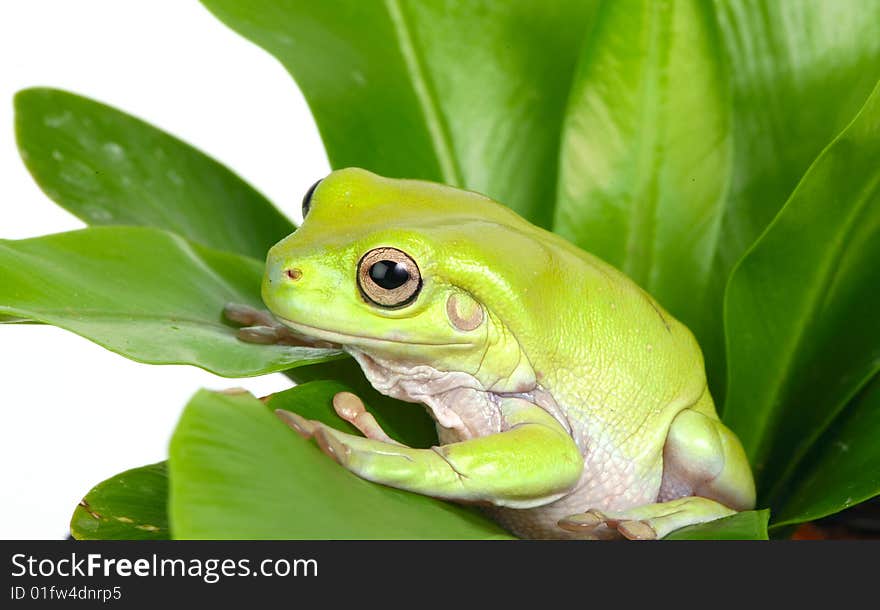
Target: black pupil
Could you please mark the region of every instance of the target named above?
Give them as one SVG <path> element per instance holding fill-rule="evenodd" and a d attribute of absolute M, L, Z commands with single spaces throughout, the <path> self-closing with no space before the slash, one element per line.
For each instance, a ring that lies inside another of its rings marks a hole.
<path fill-rule="evenodd" d="M 405 265 L 392 261 L 384 260 L 373 264 L 370 268 L 369 273 L 370 277 L 376 284 L 382 288 L 390 290 L 400 287 L 408 281 L 410 276 Z"/>

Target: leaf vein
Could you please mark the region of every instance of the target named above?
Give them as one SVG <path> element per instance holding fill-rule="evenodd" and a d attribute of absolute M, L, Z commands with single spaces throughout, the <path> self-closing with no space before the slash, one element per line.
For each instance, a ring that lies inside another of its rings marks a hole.
<path fill-rule="evenodd" d="M 435 94 L 425 74 L 425 70 L 418 55 L 408 23 L 398 0 L 383 0 L 400 45 L 400 51 L 411 79 L 415 94 L 422 106 L 425 121 L 434 149 L 444 182 L 456 186 L 464 186 L 462 174 L 453 151 L 449 129 L 437 104 Z"/>

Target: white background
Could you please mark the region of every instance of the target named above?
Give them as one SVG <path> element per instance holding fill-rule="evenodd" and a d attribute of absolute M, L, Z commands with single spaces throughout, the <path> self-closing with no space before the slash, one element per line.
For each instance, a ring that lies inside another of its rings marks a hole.
<path fill-rule="evenodd" d="M 28 86 L 53 86 L 89 96 L 141 118 L 185 140 L 230 167 L 297 221 L 302 193 L 330 170 L 315 125 L 295 84 L 273 57 L 228 29 L 195 0 L 24 0 L 0 2 L 0 238 L 17 239 L 80 228 L 84 224 L 51 202 L 36 186 L 18 157 L 13 134 L 12 95 Z M 260 396 L 290 386 L 281 375 L 239 380 L 222 379 L 193 367 L 144 365 L 131 362 L 72 334 L 48 326 L 0 324 L 0 539 L 65 538 L 72 509 L 92 485 L 127 468 L 164 460 L 170 435 L 185 402 L 199 387 L 220 388 L 240 386 Z"/>

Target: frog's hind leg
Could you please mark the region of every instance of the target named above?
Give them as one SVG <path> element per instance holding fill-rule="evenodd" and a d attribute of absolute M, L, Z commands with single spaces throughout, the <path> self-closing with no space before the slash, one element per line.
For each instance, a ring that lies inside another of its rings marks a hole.
<path fill-rule="evenodd" d="M 670 425 L 663 453 L 663 475 L 657 502 L 614 512 L 592 510 L 562 519 L 558 525 L 564 530 L 594 538 L 596 533 L 613 530 L 628 539 L 649 539 L 660 538 L 681 527 L 715 520 L 753 507 L 755 500 L 754 484 L 743 449 L 735 435 L 718 420 L 710 403 L 701 403 L 678 414 Z"/>
<path fill-rule="evenodd" d="M 737 437 L 714 416 L 714 408 L 710 413 L 702 412 L 698 406 L 694 409 L 686 409 L 676 416 L 668 432 L 663 454 L 664 470 L 658 501 L 662 501 L 693 495 L 711 499 L 737 510 L 753 509 L 755 502 L 755 486 L 745 453 Z"/>

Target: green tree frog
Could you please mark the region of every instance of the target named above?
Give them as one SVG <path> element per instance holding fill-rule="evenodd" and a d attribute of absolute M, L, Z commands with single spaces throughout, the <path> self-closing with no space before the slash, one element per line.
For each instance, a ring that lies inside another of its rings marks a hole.
<path fill-rule="evenodd" d="M 303 202 L 304 224 L 269 251 L 261 296 L 281 326 L 239 310 L 236 318 L 260 325 L 243 334 L 253 339 L 297 337 L 339 345 L 357 361 L 371 384 L 382 394 L 426 406 L 437 425 L 439 445 L 428 449 L 409 448 L 390 439 L 354 395 L 336 395 L 335 409 L 364 435 L 350 435 L 286 411 L 278 414 L 301 435 L 315 439 L 326 453 L 354 474 L 374 482 L 453 501 L 481 504 L 504 527 L 525 538 L 655 539 L 684 526 L 714 520 L 754 506 L 756 489 L 740 440 L 718 419 L 707 385 L 701 351 L 691 332 L 623 273 L 484 196 L 431 182 L 383 178 L 359 168 L 337 170 L 311 188 Z"/>

